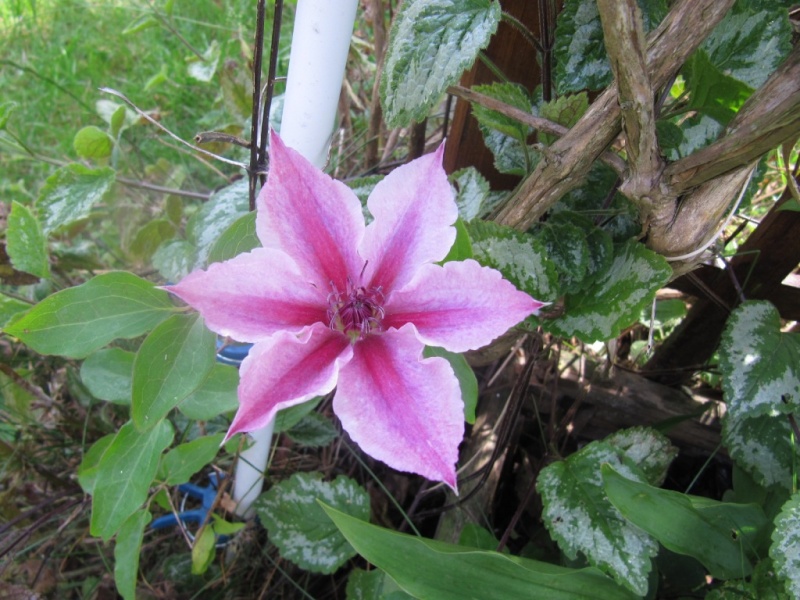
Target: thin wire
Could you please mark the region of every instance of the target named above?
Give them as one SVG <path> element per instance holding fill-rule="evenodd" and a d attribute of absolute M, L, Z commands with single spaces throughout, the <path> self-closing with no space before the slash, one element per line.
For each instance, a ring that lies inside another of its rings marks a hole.
<path fill-rule="evenodd" d="M 121 92 L 107 87 L 100 87 L 99 91 L 118 97 L 131 107 L 137 114 L 180 143 L 190 148 L 195 151 L 225 163 L 245 169 L 248 166 L 241 162 L 233 160 L 220 156 L 187 142 L 172 132 L 137 106 Z"/>

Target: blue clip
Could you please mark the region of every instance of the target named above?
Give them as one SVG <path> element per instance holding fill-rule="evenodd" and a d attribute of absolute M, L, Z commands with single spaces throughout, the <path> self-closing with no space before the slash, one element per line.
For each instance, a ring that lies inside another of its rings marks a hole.
<path fill-rule="evenodd" d="M 191 523 L 202 524 L 205 520 L 214 503 L 218 490 L 218 473 L 211 473 L 209 477 L 210 485 L 203 487 L 189 483 L 185 483 L 178 486 L 178 491 L 184 494 L 184 498 L 181 504 L 181 510 L 185 504 L 186 498 L 191 497 L 201 500 L 201 507 L 186 511 L 182 510 L 177 514 L 165 515 L 154 520 L 150 525 L 151 529 L 159 529 L 176 526 L 180 522 L 184 524 Z M 224 542 L 222 535 L 217 542 Z"/>
<path fill-rule="evenodd" d="M 244 344 L 234 343 L 226 345 L 222 340 L 218 339 L 216 344 L 217 350 L 217 361 L 223 364 L 239 367 L 248 354 L 254 344 Z"/>

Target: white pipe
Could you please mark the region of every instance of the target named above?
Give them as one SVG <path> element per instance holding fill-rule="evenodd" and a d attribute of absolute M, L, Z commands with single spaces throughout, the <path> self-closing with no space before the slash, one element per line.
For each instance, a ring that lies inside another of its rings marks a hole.
<path fill-rule="evenodd" d="M 280 135 L 286 145 L 295 149 L 320 169 L 326 164 L 354 24 L 358 0 L 299 0 L 295 18 Z M 266 468 L 274 423 L 270 423 L 267 427 L 251 433 L 255 443 L 241 453 L 235 472 L 233 497 L 237 504 L 236 514 L 247 517 L 252 504 L 261 492 L 264 472 Z"/>
<path fill-rule="evenodd" d="M 341 87 L 354 24 L 358 0 L 299 0 L 297 8 L 295 26 L 293 35 L 280 135 L 285 143 L 299 152 L 312 163 L 321 168 L 326 164 L 329 146 L 334 127 Z"/>

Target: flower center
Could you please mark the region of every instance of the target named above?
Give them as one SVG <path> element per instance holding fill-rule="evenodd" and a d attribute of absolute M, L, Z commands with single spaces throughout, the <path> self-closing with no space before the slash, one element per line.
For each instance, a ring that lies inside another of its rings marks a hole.
<path fill-rule="evenodd" d="M 382 331 L 382 320 L 384 316 L 383 304 L 384 298 L 380 288 L 367 288 L 363 286 L 356 287 L 348 277 L 346 290 L 342 292 L 331 282 L 332 291 L 328 296 L 329 307 L 327 313 L 330 328 L 344 333 L 350 337 L 353 342 L 364 338 L 367 334 Z"/>

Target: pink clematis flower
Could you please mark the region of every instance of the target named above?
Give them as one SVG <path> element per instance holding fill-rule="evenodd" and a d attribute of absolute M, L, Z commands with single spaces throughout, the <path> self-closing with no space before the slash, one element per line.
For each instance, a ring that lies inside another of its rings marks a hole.
<path fill-rule="evenodd" d="M 368 454 L 398 470 L 416 473 L 456 488 L 455 466 L 464 429 L 463 403 L 458 382 L 449 363 L 443 358 L 422 358 L 425 344 L 459 353 L 485 345 L 543 305 L 501 278 L 500 273 L 470 260 L 439 265 L 454 243 L 457 209 L 442 163 L 443 147 L 395 170 L 376 186 L 367 203 L 375 221 L 365 226 L 359 201 L 348 187 L 324 174 L 272 133 L 268 181 L 258 197 L 256 231 L 264 247 L 191 273 L 178 284 L 166 288 L 200 312 L 209 328 L 219 334 L 255 344 L 240 367 L 239 408 L 227 435 L 256 430 L 268 424 L 277 411 L 336 390 L 332 407 L 353 440 Z"/>

